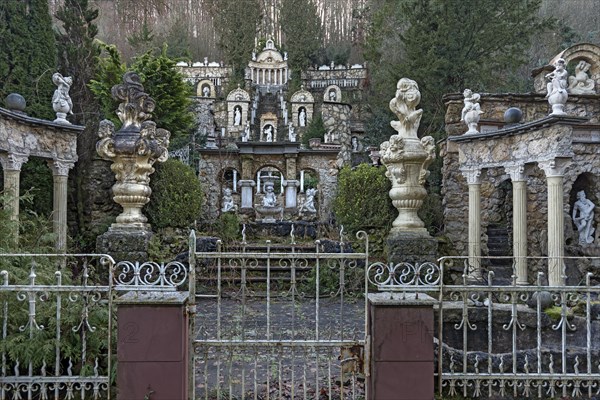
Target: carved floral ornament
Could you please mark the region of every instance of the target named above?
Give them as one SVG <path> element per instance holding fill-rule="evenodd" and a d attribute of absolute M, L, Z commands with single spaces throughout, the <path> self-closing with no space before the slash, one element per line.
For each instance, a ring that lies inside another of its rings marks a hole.
<path fill-rule="evenodd" d="M 121 130 L 140 129 L 142 123 L 151 117 L 151 114 L 155 107 L 155 101 L 145 92 L 139 76 L 133 72 L 126 72 L 123 77 L 123 83 L 112 87 L 111 92 L 114 99 L 122 101 L 116 112 L 123 125 Z"/>

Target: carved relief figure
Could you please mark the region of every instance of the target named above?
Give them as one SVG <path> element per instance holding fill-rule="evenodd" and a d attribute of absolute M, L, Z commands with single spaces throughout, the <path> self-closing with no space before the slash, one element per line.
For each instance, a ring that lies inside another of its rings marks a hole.
<path fill-rule="evenodd" d="M 221 211 L 224 212 L 230 212 L 230 211 L 234 212 L 238 209 L 234 202 L 231 189 L 227 188 L 223 189 L 222 206 Z"/>
<path fill-rule="evenodd" d="M 301 108 L 299 114 L 299 126 L 303 127 L 306 126 L 306 112 L 304 108 Z"/>
<path fill-rule="evenodd" d="M 569 83 L 568 91 L 573 94 L 595 94 L 594 88 L 595 84 L 594 80 L 589 78 L 588 72 L 591 66 L 592 65 L 584 60 L 580 60 L 575 69 L 575 76 L 568 77 Z"/>
<path fill-rule="evenodd" d="M 241 125 L 241 108 L 238 106 L 236 106 L 234 110 L 234 125 L 238 126 Z"/>
<path fill-rule="evenodd" d="M 565 68 L 565 59 L 559 58 L 554 64 L 555 70 L 545 76 L 551 81 L 547 84 L 547 91 L 546 98 L 547 98 L 558 92 L 564 91 L 567 87 L 567 83 L 568 73 Z"/>
<path fill-rule="evenodd" d="M 314 202 L 317 191 L 317 189 L 313 188 L 308 188 L 306 191 L 306 196 L 305 200 L 301 206 L 299 210 L 299 212 L 305 210 L 309 212 L 314 213 L 316 212 L 316 208 Z"/>
<path fill-rule="evenodd" d="M 593 209 L 594 211 L 595 206 L 586 196 L 585 192 L 582 190 L 577 193 L 577 201 L 573 204 L 572 215 L 573 221 L 577 228 L 579 233 L 579 244 L 583 245 L 592 243 L 594 239 L 593 237 L 594 229 L 592 226 L 594 215 Z"/>

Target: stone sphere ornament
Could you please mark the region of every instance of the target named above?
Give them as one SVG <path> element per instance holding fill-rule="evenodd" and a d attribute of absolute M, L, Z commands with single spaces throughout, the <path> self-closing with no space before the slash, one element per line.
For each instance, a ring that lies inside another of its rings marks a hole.
<path fill-rule="evenodd" d="M 8 109 L 15 112 L 20 113 L 24 113 L 26 106 L 26 102 L 25 98 L 21 95 L 17 93 L 10 93 L 5 99 L 5 104 Z"/>
<path fill-rule="evenodd" d="M 522 110 L 516 107 L 511 107 L 506 110 L 504 114 L 504 121 L 506 125 L 513 125 L 520 124 L 522 120 L 523 114 Z"/>

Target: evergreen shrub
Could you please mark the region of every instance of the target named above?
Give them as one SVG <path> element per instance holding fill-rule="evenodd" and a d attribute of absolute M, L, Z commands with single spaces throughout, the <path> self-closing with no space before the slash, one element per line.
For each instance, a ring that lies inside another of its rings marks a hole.
<path fill-rule="evenodd" d="M 321 115 L 317 115 L 310 121 L 306 130 L 302 136 L 302 142 L 306 147 L 308 144 L 310 139 L 315 138 L 324 138 L 326 131 L 323 120 Z"/>
<path fill-rule="evenodd" d="M 368 229 L 376 229 L 389 230 L 392 222 L 397 213 L 389 197 L 391 186 L 389 179 L 385 175 L 386 169 L 382 167 L 374 167 L 368 164 L 361 164 L 354 169 L 344 167 L 340 172 L 338 178 L 338 190 L 333 205 L 337 223 L 344 226 L 345 230 L 351 232 Z"/>
<path fill-rule="evenodd" d="M 170 159 L 163 163 L 155 165 L 156 171 L 151 177 L 150 184 L 152 191 L 150 201 L 144 210 L 154 228 L 164 228 L 168 227 L 183 228 L 190 226 L 199 217 L 201 210 L 203 195 L 202 189 L 193 169 L 177 160 Z"/>
<path fill-rule="evenodd" d="M 231 243 L 235 241 L 239 237 L 240 223 L 239 217 L 234 213 L 222 213 L 219 217 L 217 221 L 216 228 L 216 235 L 225 243 Z"/>

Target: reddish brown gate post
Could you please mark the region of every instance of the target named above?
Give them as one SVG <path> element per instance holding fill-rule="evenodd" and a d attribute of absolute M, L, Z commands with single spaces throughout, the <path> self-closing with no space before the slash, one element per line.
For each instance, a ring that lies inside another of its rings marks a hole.
<path fill-rule="evenodd" d="M 151 292 L 129 292 L 117 300 L 118 307 L 117 384 L 117 400 L 140 400 L 146 398 L 152 400 L 187 400 L 188 380 L 188 356 L 187 341 L 188 318 L 186 312 L 188 292 Z"/>
<path fill-rule="evenodd" d="M 433 305 L 436 301 L 426 294 L 402 293 L 369 293 L 369 313 L 368 317 L 371 353 L 369 386 L 369 399 L 380 400 L 433 400 L 434 394 Z"/>

